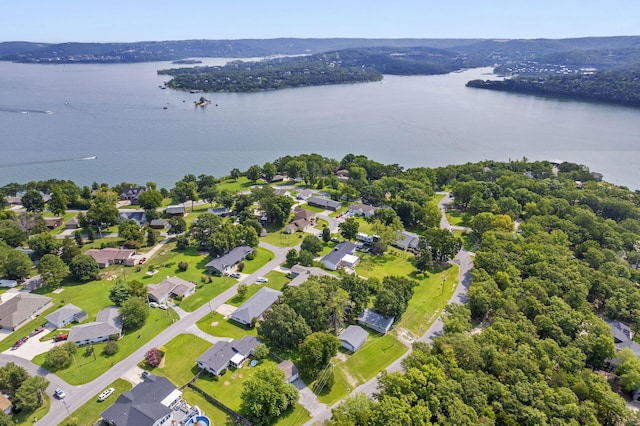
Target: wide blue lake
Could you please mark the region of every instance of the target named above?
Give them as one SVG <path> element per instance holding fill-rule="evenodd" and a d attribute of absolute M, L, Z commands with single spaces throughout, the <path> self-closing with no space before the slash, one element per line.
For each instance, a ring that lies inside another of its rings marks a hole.
<path fill-rule="evenodd" d="M 400 77 L 386 76 L 381 83 L 318 87 L 249 94 L 205 94 L 213 103 L 202 109 L 192 105 L 201 95 L 158 88 L 168 76 L 157 76 L 156 70 L 173 66 L 168 63 L 93 65 L 37 65 L 0 62 L 0 184 L 51 178 L 71 179 L 82 185 L 95 181 L 113 184 L 124 181 L 143 184 L 149 180 L 168 188 L 187 173 L 225 176 L 234 166 L 244 170 L 253 164 L 263 164 L 282 155 L 313 152 L 339 159 L 348 153 L 364 154 L 382 163 L 398 163 L 406 167 L 437 166 L 488 159 L 503 160 L 523 158 L 572 161 L 604 174 L 606 180 L 636 189 L 640 187 L 640 109 L 520 95 L 466 88 L 464 84 L 472 78 L 488 78 L 489 69 L 477 69 L 441 76 Z M 207 64 L 225 62 L 208 59 Z M 79 160 L 96 155 L 96 160 Z"/>

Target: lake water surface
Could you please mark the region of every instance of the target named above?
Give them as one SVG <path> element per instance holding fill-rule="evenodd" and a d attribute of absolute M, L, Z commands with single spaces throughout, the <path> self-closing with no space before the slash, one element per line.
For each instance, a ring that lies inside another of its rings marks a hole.
<path fill-rule="evenodd" d="M 193 104 L 201 95 L 158 88 L 169 76 L 157 76 L 156 70 L 173 66 L 168 63 L 93 65 L 41 65 L 0 62 L 0 184 L 52 178 L 71 179 L 82 185 L 95 181 L 113 184 L 124 181 L 143 184 L 149 180 L 168 188 L 187 173 L 225 176 L 234 166 L 244 170 L 253 164 L 263 164 L 283 155 L 314 152 L 338 159 L 348 153 L 363 154 L 382 163 L 398 163 L 406 167 L 428 166 L 432 167 L 489 159 L 502 160 L 526 158 L 538 160 L 565 160 L 583 164 L 606 175 L 604 180 L 640 189 L 640 109 L 465 88 L 467 80 L 488 77 L 489 69 L 477 69 L 441 76 L 387 77 L 380 83 L 316 87 L 247 94 L 203 94 L 213 102 L 205 108 L 195 108 Z M 205 60 L 208 64 L 225 62 L 220 60 Z M 96 160 L 78 160 L 96 155 Z"/>

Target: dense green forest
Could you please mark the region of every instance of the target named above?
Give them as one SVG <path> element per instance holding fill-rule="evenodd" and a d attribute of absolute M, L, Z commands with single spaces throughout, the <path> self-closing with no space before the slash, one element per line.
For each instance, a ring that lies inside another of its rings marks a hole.
<path fill-rule="evenodd" d="M 468 87 L 523 93 L 556 96 L 634 106 L 640 106 L 640 73 L 639 69 L 629 70 L 605 71 L 590 74 L 553 76 L 524 76 L 507 79 L 503 81 L 493 81 L 473 80 L 467 83 Z"/>

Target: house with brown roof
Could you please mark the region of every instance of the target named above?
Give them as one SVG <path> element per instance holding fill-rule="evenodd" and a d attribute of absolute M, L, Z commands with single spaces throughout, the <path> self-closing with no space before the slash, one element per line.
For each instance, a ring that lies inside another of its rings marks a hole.
<path fill-rule="evenodd" d="M 375 212 L 377 208 L 371 205 L 363 204 L 352 204 L 349 208 L 348 213 L 365 217 L 366 218 L 371 218 Z"/>
<path fill-rule="evenodd" d="M 294 220 L 301 219 L 305 219 L 309 221 L 309 222 L 313 222 L 315 221 L 317 216 L 315 212 L 301 208 L 300 209 L 299 207 L 294 209 Z"/>
<path fill-rule="evenodd" d="M 148 295 L 150 300 L 160 303 L 164 303 L 169 299 L 178 296 L 185 298 L 194 293 L 196 288 L 196 284 L 182 279 L 176 276 L 172 277 L 168 277 L 158 284 L 149 284 L 147 287 Z"/>
<path fill-rule="evenodd" d="M 12 404 L 10 400 L 4 395 L 0 393 L 0 411 L 2 411 L 6 414 L 11 414 L 12 412 Z"/>
<path fill-rule="evenodd" d="M 166 216 L 170 217 L 179 216 L 186 216 L 187 212 L 185 207 L 181 205 L 171 205 L 166 208 L 165 212 Z"/>
<path fill-rule="evenodd" d="M 0 304 L 0 328 L 14 331 L 39 315 L 42 311 L 50 306 L 52 298 L 28 293 L 20 293 L 6 300 L 7 294 L 3 295 L 3 303 Z"/>
<path fill-rule="evenodd" d="M 94 258 L 100 268 L 104 268 L 114 264 L 122 264 L 127 266 L 131 266 L 135 265 L 135 261 L 134 255 L 136 254 L 135 250 L 114 248 L 106 248 L 102 249 L 89 249 L 84 253 Z"/>
<path fill-rule="evenodd" d="M 50 229 L 55 229 L 63 225 L 63 218 L 61 217 L 43 217 L 46 226 Z"/>
<path fill-rule="evenodd" d="M 290 234 L 296 232 L 303 232 L 312 226 L 311 222 L 308 220 L 304 218 L 300 218 L 293 221 L 288 225 L 287 226 L 284 231 L 286 234 Z"/>
<path fill-rule="evenodd" d="M 77 216 L 74 216 L 65 223 L 65 228 L 68 229 L 77 229 L 81 226 L 79 226 L 79 221 Z"/>

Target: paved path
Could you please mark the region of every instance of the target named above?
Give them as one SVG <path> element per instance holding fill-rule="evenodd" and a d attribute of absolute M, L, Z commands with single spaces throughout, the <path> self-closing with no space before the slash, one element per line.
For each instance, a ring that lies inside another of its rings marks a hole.
<path fill-rule="evenodd" d="M 464 303 L 470 282 L 470 271 L 473 267 L 473 263 L 470 255 L 466 250 L 461 249 L 453 260 L 459 267 L 458 278 L 458 284 L 452 296 L 448 303 Z M 417 340 L 429 343 L 436 337 L 442 334 L 443 330 L 443 323 L 440 315 L 426 332 Z M 331 418 L 331 410 L 340 404 L 343 401 L 338 401 L 330 407 L 326 407 L 315 415 L 312 414 L 312 418 L 304 425 L 309 425 L 320 424 Z M 376 376 L 353 390 L 350 395 L 358 393 L 363 393 L 372 398 L 378 387 L 378 378 Z M 438 206 L 442 214 L 440 226 L 443 229 L 451 229 L 445 213 L 447 204 L 452 202 L 453 200 L 449 193 L 444 193 L 445 197 L 441 200 Z M 402 361 L 412 352 L 411 348 L 386 368 L 386 372 L 402 371 Z"/>
<path fill-rule="evenodd" d="M 260 242 L 260 246 L 274 252 L 273 257 L 267 264 L 254 273 L 246 276 L 235 285 L 216 297 L 193 312 L 187 313 L 161 333 L 140 347 L 128 357 L 112 367 L 98 378 L 89 383 L 79 386 L 71 386 L 55 375 L 24 359 L 9 355 L 0 354 L 0 364 L 4 364 L 11 360 L 24 367 L 32 374 L 44 375 L 51 383 L 47 390 L 50 396 L 56 387 L 62 387 L 68 395 L 63 401 L 59 401 L 52 397 L 52 408 L 46 416 L 39 420 L 36 424 L 43 426 L 57 425 L 67 416 L 103 390 L 115 380 L 124 376 L 142 360 L 149 349 L 162 346 L 180 334 L 190 331 L 197 321 L 237 294 L 237 286 L 241 283 L 252 284 L 259 277 L 274 269 L 286 260 L 286 253 L 291 248 L 283 248 Z"/>

